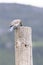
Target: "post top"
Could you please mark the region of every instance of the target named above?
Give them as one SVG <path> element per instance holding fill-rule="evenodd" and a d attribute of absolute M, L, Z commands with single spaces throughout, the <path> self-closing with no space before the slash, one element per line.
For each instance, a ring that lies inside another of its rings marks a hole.
<path fill-rule="evenodd" d="M 30 28 L 31 30 L 31 27 L 25 26 L 20 26 L 20 28 Z"/>
<path fill-rule="evenodd" d="M 18 27 L 21 29 L 25 29 L 32 30 L 32 28 L 27 26 L 22 26 Z"/>

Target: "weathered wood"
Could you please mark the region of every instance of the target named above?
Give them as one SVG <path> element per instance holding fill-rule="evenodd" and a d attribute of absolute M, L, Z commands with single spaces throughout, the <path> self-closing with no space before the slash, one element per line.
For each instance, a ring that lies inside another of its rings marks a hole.
<path fill-rule="evenodd" d="M 15 65 L 33 65 L 32 56 L 32 32 L 31 27 L 25 27 L 23 26 L 19 28 L 15 31 Z"/>

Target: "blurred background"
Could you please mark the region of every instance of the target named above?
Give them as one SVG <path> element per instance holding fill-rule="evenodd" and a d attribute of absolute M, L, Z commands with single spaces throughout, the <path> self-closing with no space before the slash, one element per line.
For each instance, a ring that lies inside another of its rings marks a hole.
<path fill-rule="evenodd" d="M 9 25 L 11 21 L 18 18 L 22 20 L 24 26 L 27 26 L 32 27 L 32 37 L 33 51 L 33 65 L 43 65 L 43 8 L 40 8 L 28 5 L 12 4 L 6 4 L 8 3 L 4 4 L 6 3 L 0 3 L 0 65 L 14 65 L 15 64 L 14 59 L 14 31 L 10 32 L 8 32 L 9 28 Z"/>

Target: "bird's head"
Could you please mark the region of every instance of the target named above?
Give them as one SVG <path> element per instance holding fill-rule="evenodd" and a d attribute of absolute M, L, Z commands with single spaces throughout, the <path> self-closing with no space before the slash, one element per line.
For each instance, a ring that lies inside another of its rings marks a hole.
<path fill-rule="evenodd" d="M 10 24 L 10 30 L 11 32 L 14 28 L 14 30 L 18 28 L 20 26 L 22 26 L 21 20 L 19 19 L 15 19 L 17 20 L 13 20 Z"/>

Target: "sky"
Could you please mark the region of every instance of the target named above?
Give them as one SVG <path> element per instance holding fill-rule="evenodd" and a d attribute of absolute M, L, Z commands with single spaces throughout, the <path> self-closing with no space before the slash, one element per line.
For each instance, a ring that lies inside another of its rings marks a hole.
<path fill-rule="evenodd" d="M 0 0 L 0 3 L 17 3 L 21 4 L 30 5 L 38 7 L 43 7 L 43 0 Z"/>

